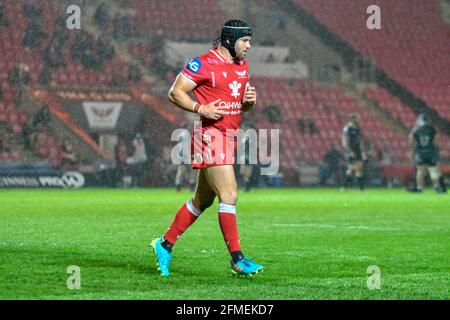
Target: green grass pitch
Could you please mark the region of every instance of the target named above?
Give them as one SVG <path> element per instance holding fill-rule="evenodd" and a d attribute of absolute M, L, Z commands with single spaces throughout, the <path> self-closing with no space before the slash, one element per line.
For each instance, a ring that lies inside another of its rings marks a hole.
<path fill-rule="evenodd" d="M 431 189 L 420 195 L 407 193 L 402 190 L 369 190 L 363 194 L 353 189 L 345 193 L 330 189 L 260 189 L 247 193 L 241 192 L 238 207 L 238 223 L 244 253 L 267 268 L 264 273 L 251 278 L 236 278 L 231 275 L 227 253 L 220 230 L 217 215 L 217 203 L 203 214 L 196 223 L 183 236 L 174 248 L 170 279 L 165 279 L 159 276 L 156 270 L 154 257 L 150 254 L 149 242 L 166 230 L 179 206 L 191 196 L 188 192 L 177 193 L 170 189 L 120 190 L 87 189 L 78 191 L 66 190 L 0 190 L 0 299 L 256 299 L 450 299 L 450 203 L 448 195 L 437 195 Z M 67 268 L 72 265 L 80 266 L 81 289 L 67 289 Z M 374 265 L 380 268 L 381 289 L 368 289 L 368 267 Z"/>

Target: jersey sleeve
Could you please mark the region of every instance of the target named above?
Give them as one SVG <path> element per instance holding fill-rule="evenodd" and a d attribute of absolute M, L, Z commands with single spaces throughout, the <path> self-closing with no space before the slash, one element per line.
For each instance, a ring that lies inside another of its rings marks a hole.
<path fill-rule="evenodd" d="M 347 126 L 345 126 L 342 130 L 342 135 L 343 133 L 346 137 L 347 136 L 349 131 L 349 127 Z"/>
<path fill-rule="evenodd" d="M 413 128 L 410 133 L 409 136 L 411 138 L 415 138 L 415 136 L 417 129 L 415 128 Z"/>
<path fill-rule="evenodd" d="M 197 57 L 198 58 L 194 58 L 189 61 L 181 72 L 181 75 L 185 77 L 189 80 L 191 81 L 197 86 L 204 82 L 208 79 L 208 73 L 206 69 L 207 68 L 204 62 L 201 58 Z"/>

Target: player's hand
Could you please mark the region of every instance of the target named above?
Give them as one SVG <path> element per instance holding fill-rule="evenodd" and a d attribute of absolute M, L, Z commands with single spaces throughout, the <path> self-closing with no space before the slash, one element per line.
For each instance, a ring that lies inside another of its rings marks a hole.
<path fill-rule="evenodd" d="M 256 92 L 256 88 L 251 86 L 248 86 L 244 94 L 243 103 L 244 104 L 253 106 L 256 102 L 257 96 Z"/>
<path fill-rule="evenodd" d="M 228 107 L 221 107 L 217 105 L 220 101 L 220 99 L 217 100 L 212 102 L 206 105 L 202 105 L 200 109 L 199 110 L 199 114 L 209 119 L 217 120 L 227 113 L 227 112 L 223 110 L 227 108 Z"/>

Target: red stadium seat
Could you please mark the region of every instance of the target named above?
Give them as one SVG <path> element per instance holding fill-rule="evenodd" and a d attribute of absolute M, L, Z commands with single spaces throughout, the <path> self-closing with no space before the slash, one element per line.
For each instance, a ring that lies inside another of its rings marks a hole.
<path fill-rule="evenodd" d="M 365 16 L 361 14 L 371 2 L 367 1 L 356 2 L 352 0 L 293 0 L 297 5 L 311 13 L 322 23 L 360 53 L 373 59 L 379 67 L 401 84 L 426 101 L 428 105 L 450 120 L 437 106 L 440 101 L 450 101 L 450 78 L 448 74 L 448 67 L 450 52 L 450 29 L 448 25 L 443 23 L 439 14 L 438 1 L 423 1 L 419 0 L 403 1 L 380 0 L 376 3 L 383 8 L 383 32 L 374 32 L 366 28 L 361 28 L 365 23 Z M 401 39 L 397 36 L 401 34 Z"/>

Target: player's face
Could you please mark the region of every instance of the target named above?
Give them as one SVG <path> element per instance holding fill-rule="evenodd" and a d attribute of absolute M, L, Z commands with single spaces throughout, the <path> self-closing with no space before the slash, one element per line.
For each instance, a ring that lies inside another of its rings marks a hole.
<path fill-rule="evenodd" d="M 235 47 L 236 55 L 237 58 L 240 59 L 245 59 L 247 54 L 251 47 L 251 37 L 249 36 L 245 37 L 243 37 L 237 40 Z"/>
<path fill-rule="evenodd" d="M 350 117 L 350 121 L 357 125 L 358 125 L 358 116 L 354 115 Z"/>

